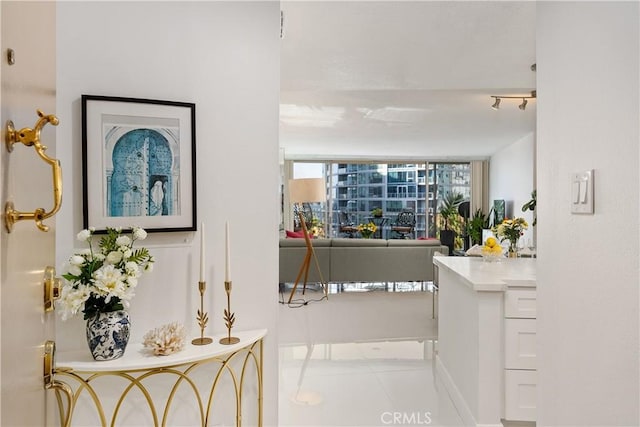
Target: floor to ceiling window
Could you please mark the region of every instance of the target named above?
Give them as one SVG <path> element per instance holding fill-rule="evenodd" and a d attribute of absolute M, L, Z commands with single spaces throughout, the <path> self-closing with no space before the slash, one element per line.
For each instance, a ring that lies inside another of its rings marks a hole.
<path fill-rule="evenodd" d="M 427 213 L 428 237 L 437 237 L 436 217 L 438 210 L 441 206 L 445 197 L 449 194 L 461 194 L 463 200 L 471 200 L 471 170 L 470 163 L 466 162 L 453 163 L 437 162 L 428 163 L 428 208 Z M 454 230 L 461 236 L 463 230 Z"/>
<path fill-rule="evenodd" d="M 388 238 L 399 237 L 389 232 L 390 227 L 395 221 L 398 214 L 405 209 L 415 212 L 416 224 L 412 238 L 437 237 L 436 215 L 444 197 L 449 193 L 454 192 L 460 193 L 466 201 L 471 198 L 471 170 L 468 162 L 449 163 L 441 162 L 397 163 L 348 163 L 334 162 L 318 163 L 295 161 L 291 170 L 291 178 L 324 177 L 327 183 L 327 204 L 316 204 L 306 207 L 322 226 L 327 237 L 343 237 L 340 228 L 341 223 L 348 221 L 356 225 L 366 223 L 371 220 L 373 210 L 377 208 L 382 210 L 385 220 L 379 237 Z"/>

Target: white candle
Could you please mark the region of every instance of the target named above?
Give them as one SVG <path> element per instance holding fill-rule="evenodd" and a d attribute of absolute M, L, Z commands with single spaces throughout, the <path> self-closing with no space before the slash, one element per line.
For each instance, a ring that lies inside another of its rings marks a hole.
<path fill-rule="evenodd" d="M 229 282 L 230 280 L 230 244 L 229 225 L 228 220 L 225 225 L 225 282 Z"/>
<path fill-rule="evenodd" d="M 204 222 L 202 222 L 201 225 L 201 230 L 200 253 L 200 282 L 205 282 L 205 246 L 204 237 L 205 231 Z"/>

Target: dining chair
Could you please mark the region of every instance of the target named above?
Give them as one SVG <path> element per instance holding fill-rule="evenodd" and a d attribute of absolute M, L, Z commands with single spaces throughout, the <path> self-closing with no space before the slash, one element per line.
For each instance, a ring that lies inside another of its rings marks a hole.
<path fill-rule="evenodd" d="M 398 215 L 395 222 L 391 226 L 391 231 L 397 233 L 402 239 L 406 239 L 409 235 L 413 233 L 416 224 L 415 213 L 411 210 L 402 210 Z"/>

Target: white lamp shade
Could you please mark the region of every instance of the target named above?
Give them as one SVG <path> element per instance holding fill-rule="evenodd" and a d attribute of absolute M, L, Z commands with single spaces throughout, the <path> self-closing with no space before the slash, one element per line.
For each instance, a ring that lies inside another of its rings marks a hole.
<path fill-rule="evenodd" d="M 290 203 L 305 203 L 322 202 L 326 201 L 326 190 L 324 178 L 304 178 L 302 179 L 293 179 L 289 180 L 289 187 Z"/>

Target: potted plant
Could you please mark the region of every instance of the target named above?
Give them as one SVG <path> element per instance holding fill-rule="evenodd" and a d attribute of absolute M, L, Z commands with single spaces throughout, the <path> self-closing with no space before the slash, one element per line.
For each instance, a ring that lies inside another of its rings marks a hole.
<path fill-rule="evenodd" d="M 463 200 L 463 194 L 456 192 L 447 193 L 442 201 L 441 207 L 439 213 L 439 217 L 438 221 L 441 228 L 439 236 L 441 243 L 449 248 L 449 255 L 453 254 L 455 243 L 456 232 L 455 229 L 460 227 L 460 217 L 458 211 L 458 207 Z"/>
<path fill-rule="evenodd" d="M 489 228 L 489 216 L 484 214 L 483 210 L 478 208 L 472 217 L 467 224 L 467 233 L 471 240 L 471 245 L 482 244 L 482 237 L 483 229 Z"/>
<path fill-rule="evenodd" d="M 375 232 L 376 232 L 378 228 L 373 222 L 371 222 L 364 224 L 365 223 L 358 224 L 357 228 L 363 238 L 370 239 Z"/>
<path fill-rule="evenodd" d="M 383 215 L 383 210 L 380 208 L 375 208 L 371 211 L 371 215 L 374 217 L 382 217 Z"/>
<path fill-rule="evenodd" d="M 536 226 L 537 221 L 537 217 L 535 213 L 535 211 L 537 203 L 537 190 L 533 190 L 531 193 L 531 199 L 526 203 L 522 206 L 522 212 L 533 211 L 533 219 L 532 226 Z"/>

